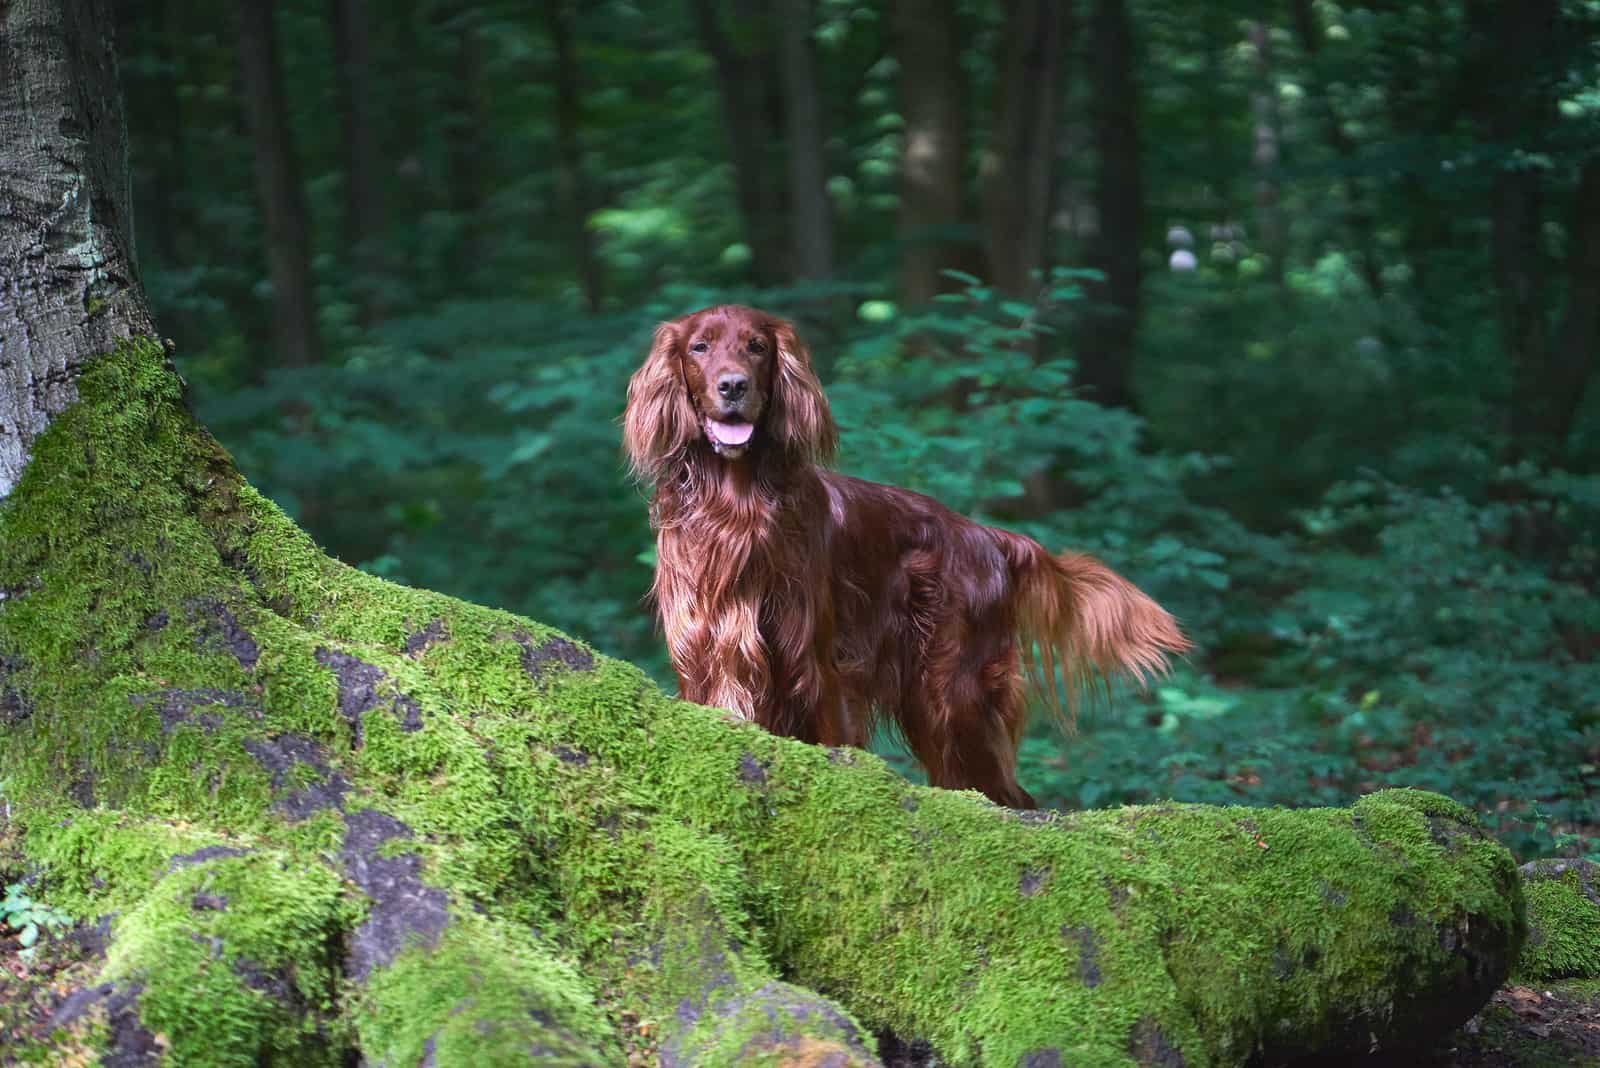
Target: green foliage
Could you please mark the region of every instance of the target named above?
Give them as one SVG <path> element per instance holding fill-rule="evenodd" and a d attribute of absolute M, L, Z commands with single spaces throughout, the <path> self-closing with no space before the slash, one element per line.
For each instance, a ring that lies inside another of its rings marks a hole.
<path fill-rule="evenodd" d="M 34 899 L 28 886 L 20 881 L 4 886 L 4 895 L 0 899 L 0 926 L 8 927 L 15 931 L 20 948 L 18 955 L 25 960 L 30 959 L 36 951 L 41 934 L 58 934 L 71 924 L 71 919 L 65 912 L 46 903 Z"/>
<path fill-rule="evenodd" d="M 813 29 L 837 267 L 834 277 L 760 289 L 751 280 L 783 276 L 783 241 L 752 242 L 741 221 L 736 170 L 709 54 L 689 5 L 574 4 L 581 163 L 603 293 L 589 314 L 575 259 L 557 121 L 556 46 L 545 23 L 499 2 L 426 5 L 371 22 L 386 225 L 374 260 L 357 256 L 342 231 L 344 159 L 325 6 L 290 0 L 278 6 L 289 114 L 306 181 L 326 364 L 286 370 L 271 357 L 264 246 L 247 162 L 237 150 L 232 33 L 223 9 L 195 8 L 134 22 L 125 52 L 143 276 L 206 420 L 251 479 L 340 557 L 382 576 L 527 613 L 671 679 L 644 600 L 653 556 L 644 495 L 621 471 L 616 418 L 654 322 L 718 300 L 744 300 L 798 320 L 842 427 L 841 469 L 920 490 L 981 519 L 1103 556 L 1176 611 L 1199 651 L 1148 695 L 1117 691 L 1065 742 L 1040 722 L 1022 747 L 1023 779 L 1046 802 L 1069 807 L 1161 799 L 1339 805 L 1378 785 L 1426 786 L 1469 801 L 1525 856 L 1592 852 L 1600 825 L 1599 528 L 1600 391 L 1591 389 L 1563 451 L 1510 436 L 1518 368 L 1506 317 L 1503 177 L 1534 177 L 1544 211 L 1512 229 L 1530 235 L 1531 321 L 1564 328 L 1581 213 L 1568 210 L 1596 140 L 1594 4 L 1561 2 L 1563 29 L 1519 76 L 1479 4 L 1310 4 L 1310 24 L 1247 4 L 1129 3 L 1138 52 L 1136 115 L 1144 157 L 1143 305 L 1132 378 L 1139 411 L 1106 408 L 1075 386 L 1092 273 L 1054 267 L 1026 299 L 987 286 L 980 269 L 947 271 L 950 292 L 925 308 L 896 304 L 904 93 L 888 4 L 826 0 Z M 1099 256 L 1084 25 L 1068 45 L 1047 264 L 1084 264 Z M 971 175 L 981 172 L 1001 81 L 1002 9 L 960 3 Z M 722 8 L 729 37 L 759 63 L 761 29 Z M 1277 164 L 1252 163 L 1266 104 L 1276 109 Z M 1182 228 L 1194 270 L 1166 269 Z M 776 189 L 784 144 L 760 154 Z M 1272 204 L 1287 226 L 1280 246 L 1268 234 Z M 976 245 L 980 217 L 947 236 Z M 1506 123 L 1506 102 L 1527 103 L 1527 122 Z M 884 754 L 915 774 L 889 740 Z"/>

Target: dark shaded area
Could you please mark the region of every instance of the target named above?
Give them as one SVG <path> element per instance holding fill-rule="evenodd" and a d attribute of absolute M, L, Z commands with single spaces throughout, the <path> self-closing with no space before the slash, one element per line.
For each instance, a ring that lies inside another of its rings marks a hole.
<path fill-rule="evenodd" d="M 24 666 L 20 658 L 0 655 L 0 728 L 14 725 L 26 719 L 31 712 L 31 708 L 19 690 L 11 680 Z"/>
<path fill-rule="evenodd" d="M 142 988 L 138 983 L 123 989 L 109 982 L 69 994 L 55 1012 L 51 1022 L 54 1028 L 66 1027 L 96 1008 L 103 1009 L 110 1032 L 100 1063 L 107 1068 L 143 1068 L 160 1063 L 162 1048 L 155 1035 L 145 1028 L 139 1020 L 137 1000 Z"/>

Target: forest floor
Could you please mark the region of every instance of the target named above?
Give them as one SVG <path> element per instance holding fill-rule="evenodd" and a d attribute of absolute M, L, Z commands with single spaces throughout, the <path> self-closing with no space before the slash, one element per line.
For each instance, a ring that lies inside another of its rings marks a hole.
<path fill-rule="evenodd" d="M 1507 985 L 1495 994 L 1490 1004 L 1439 1048 L 1419 1057 L 1415 1052 L 1371 1059 L 1369 1068 L 1600 1068 L 1600 983 L 1584 986 L 1541 989 Z M 50 1017 L 69 992 L 93 983 L 103 951 L 103 928 L 81 927 L 65 936 L 42 939 L 32 960 L 23 960 L 17 932 L 0 924 L 0 1067 L 24 1063 L 7 1054 L 47 1036 Z M 938 1068 L 924 1043 L 901 1043 L 890 1038 L 881 1045 L 886 1068 Z"/>

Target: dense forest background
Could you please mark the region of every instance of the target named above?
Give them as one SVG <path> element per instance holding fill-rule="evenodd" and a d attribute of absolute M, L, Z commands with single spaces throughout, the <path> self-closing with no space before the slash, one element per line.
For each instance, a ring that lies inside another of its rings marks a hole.
<path fill-rule="evenodd" d="M 1065 742 L 1042 716 L 1023 747 L 1021 777 L 1044 804 L 1077 807 L 1164 798 L 1255 804 L 1338 804 L 1385 783 L 1439 789 L 1475 806 L 1522 856 L 1600 851 L 1600 389 L 1589 388 L 1600 337 L 1600 9 L 1596 0 L 1177 2 L 1173 0 L 550 0 L 542 5 L 468 0 L 240 0 L 233 4 L 119 3 L 141 274 L 201 413 L 248 474 L 335 554 L 372 572 L 530 614 L 665 675 L 664 653 L 642 600 L 652 570 L 644 493 L 624 477 L 617 440 L 624 385 L 657 321 L 718 300 L 748 301 L 796 319 L 811 344 L 843 431 L 842 470 L 927 491 L 965 513 L 1104 556 L 1180 614 L 1200 651 L 1148 696 L 1119 692 Z"/>

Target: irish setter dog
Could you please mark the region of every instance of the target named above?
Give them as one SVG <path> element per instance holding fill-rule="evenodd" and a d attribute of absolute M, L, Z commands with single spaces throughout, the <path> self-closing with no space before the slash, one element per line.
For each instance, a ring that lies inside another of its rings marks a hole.
<path fill-rule="evenodd" d="M 1052 554 L 1031 538 L 976 523 L 919 494 L 842 475 L 820 466 L 833 456 L 838 433 L 808 355 L 790 323 L 752 308 L 722 304 L 659 326 L 647 359 L 629 381 L 624 445 L 636 474 L 655 485 L 651 510 L 658 548 L 654 593 L 682 698 L 728 709 L 776 733 L 825 745 L 865 746 L 880 717 L 897 727 L 935 786 L 978 789 L 999 804 L 1030 809 L 1036 802 L 1015 780 L 1014 765 L 1025 717 L 1025 669 L 1056 706 L 1055 664 L 1066 677 L 1069 702 L 1076 687 L 1119 670 L 1142 680 L 1189 646 L 1171 616 L 1127 581 L 1088 555 Z"/>

